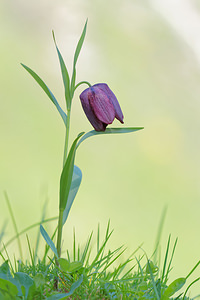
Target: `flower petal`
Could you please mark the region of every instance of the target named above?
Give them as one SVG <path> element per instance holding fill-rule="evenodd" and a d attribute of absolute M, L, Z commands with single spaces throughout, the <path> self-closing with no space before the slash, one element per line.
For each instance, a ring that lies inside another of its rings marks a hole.
<path fill-rule="evenodd" d="M 115 111 L 114 107 L 112 103 L 105 92 L 97 87 L 90 87 L 88 93 L 88 97 L 90 105 L 94 112 L 94 113 L 99 120 L 106 124 L 111 124 L 113 121 L 115 117 Z"/>
<path fill-rule="evenodd" d="M 105 131 L 107 124 L 104 123 L 99 120 L 94 113 L 91 107 L 89 102 L 88 97 L 89 88 L 85 90 L 80 94 L 80 98 L 83 109 L 89 121 L 92 125 L 96 131 Z"/>
<path fill-rule="evenodd" d="M 97 87 L 103 91 L 103 93 L 104 91 L 112 103 L 114 107 L 115 111 L 115 117 L 122 123 L 124 123 L 123 120 L 124 117 L 120 106 L 118 101 L 116 97 L 109 87 L 108 86 L 107 84 L 103 83 L 98 83 L 100 84 L 96 84 L 92 87 Z"/>

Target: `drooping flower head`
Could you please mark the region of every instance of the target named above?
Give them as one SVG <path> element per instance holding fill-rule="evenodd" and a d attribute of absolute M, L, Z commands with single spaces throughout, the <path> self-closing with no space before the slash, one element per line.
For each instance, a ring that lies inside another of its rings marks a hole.
<path fill-rule="evenodd" d="M 82 105 L 84 111 L 88 119 L 96 131 L 105 131 L 107 125 L 112 123 L 116 117 L 121 123 L 124 123 L 123 120 L 124 117 L 117 99 L 113 92 L 110 89 L 107 84 L 103 83 L 99 83 L 90 87 L 85 90 L 80 94 L 80 98 Z"/>

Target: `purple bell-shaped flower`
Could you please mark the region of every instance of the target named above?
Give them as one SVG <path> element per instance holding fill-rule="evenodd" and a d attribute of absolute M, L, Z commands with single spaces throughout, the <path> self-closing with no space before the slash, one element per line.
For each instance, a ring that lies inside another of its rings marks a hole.
<path fill-rule="evenodd" d="M 107 84 L 103 83 L 99 83 L 90 87 L 85 90 L 80 94 L 80 98 L 82 105 L 84 111 L 88 119 L 96 131 L 105 131 L 107 125 L 112 123 L 116 117 L 121 123 L 124 123 L 123 120 L 124 117 L 117 99 L 113 92 L 110 89 Z"/>

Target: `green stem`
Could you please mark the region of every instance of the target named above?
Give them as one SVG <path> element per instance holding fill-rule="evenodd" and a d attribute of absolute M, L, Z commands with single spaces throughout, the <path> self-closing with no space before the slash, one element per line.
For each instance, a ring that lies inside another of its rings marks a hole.
<path fill-rule="evenodd" d="M 68 151 L 69 135 L 70 125 L 70 121 L 71 105 L 72 99 L 70 99 L 70 106 L 67 110 L 67 118 L 66 131 L 65 140 L 64 151 L 63 162 L 63 166 L 64 168 L 67 159 Z M 59 217 L 58 224 L 57 243 L 57 249 L 58 257 L 60 257 L 61 253 L 62 232 L 63 222 L 63 217 L 64 209 L 59 209 Z M 75 86 L 71 95 L 71 97 L 73 97 L 74 91 L 82 84 L 87 84 L 90 88 L 91 86 L 91 84 L 89 82 L 85 81 L 81 81 Z"/>
<path fill-rule="evenodd" d="M 63 168 L 67 159 L 68 149 L 69 136 L 70 122 L 70 115 L 71 109 L 70 107 L 67 111 L 67 120 L 66 129 L 65 142 L 64 149 L 63 164 Z"/>
<path fill-rule="evenodd" d="M 79 82 L 74 88 L 74 92 L 81 84 L 87 84 L 90 88 L 92 85 L 87 81 L 83 81 Z"/>
<path fill-rule="evenodd" d="M 58 256 L 59 258 L 61 254 L 61 250 L 62 234 L 63 220 L 63 216 L 64 210 L 63 209 L 59 209 L 58 229 L 57 238 L 57 250 Z M 63 164 L 63 168 L 65 164 L 67 159 L 68 149 L 69 137 L 70 121 L 70 117 L 71 107 L 69 107 L 67 111 L 67 120 L 66 129 L 65 142 L 64 149 Z"/>
<path fill-rule="evenodd" d="M 59 212 L 58 228 L 57 243 L 57 249 L 58 257 L 62 256 L 61 255 L 61 248 L 62 234 L 63 220 L 63 216 L 64 210 L 62 209 L 60 209 Z"/>

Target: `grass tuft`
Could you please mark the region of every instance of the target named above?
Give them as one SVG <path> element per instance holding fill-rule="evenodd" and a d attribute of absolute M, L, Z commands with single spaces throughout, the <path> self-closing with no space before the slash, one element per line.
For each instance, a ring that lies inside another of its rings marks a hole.
<path fill-rule="evenodd" d="M 93 237 L 92 231 L 82 249 L 76 240 L 75 228 L 73 231 L 73 241 L 71 249 L 65 249 L 66 256 L 59 259 L 59 265 L 55 263 L 54 254 L 48 246 L 42 259 L 39 258 L 37 250 L 39 246 L 40 238 L 32 248 L 28 235 L 26 235 L 30 259 L 25 261 L 23 259 L 17 260 L 14 256 L 14 261 L 12 263 L 5 245 L 0 252 L 2 263 L 0 267 L 0 299 L 46 299 L 50 300 L 63 299 L 105 299 L 124 299 L 143 300 L 147 299 L 160 300 L 178 299 L 187 300 L 200 298 L 200 295 L 190 299 L 187 295 L 192 286 L 200 280 L 200 277 L 193 281 L 186 287 L 187 280 L 200 264 L 200 260 L 191 270 L 186 277 L 177 278 L 168 285 L 175 250 L 177 245 L 177 238 L 171 248 L 171 234 L 168 238 L 163 263 L 159 265 L 153 260 L 150 260 L 144 250 L 140 246 L 125 260 L 126 247 L 121 246 L 114 250 L 111 250 L 108 245 L 113 233 L 110 229 L 110 220 L 106 229 L 105 236 L 101 239 L 100 229 L 100 225 L 98 225 L 96 237 Z M 55 289 L 55 278 L 58 278 L 58 284 Z M 185 288 L 185 292 L 180 292 L 181 288 Z M 55 229 L 52 239 L 55 237 L 56 230 Z M 45 221 L 43 213 L 42 222 Z M 153 259 L 157 250 L 152 255 Z M 142 251 L 142 255 L 138 253 Z"/>

